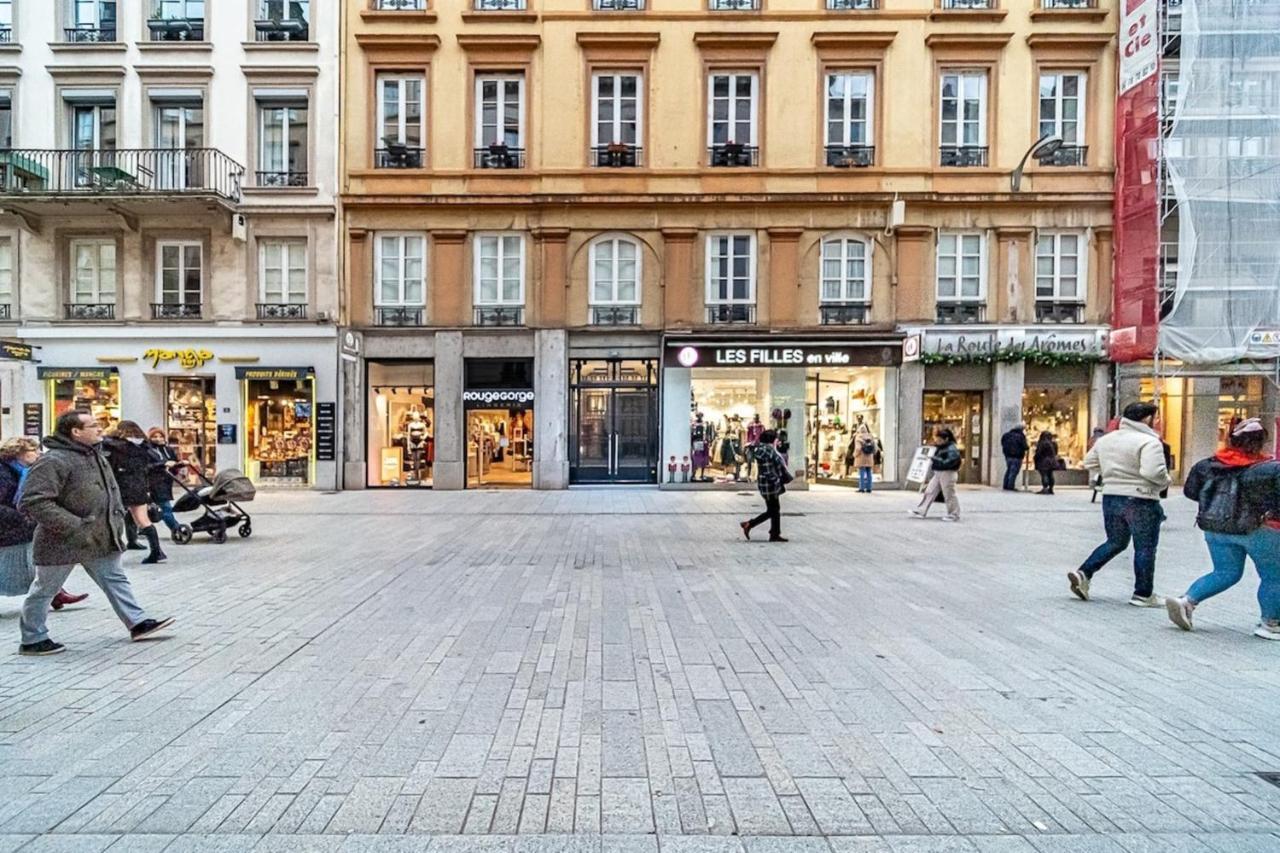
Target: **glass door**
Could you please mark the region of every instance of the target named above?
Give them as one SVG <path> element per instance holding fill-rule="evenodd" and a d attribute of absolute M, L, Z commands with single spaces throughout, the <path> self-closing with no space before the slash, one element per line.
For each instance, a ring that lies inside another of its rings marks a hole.
<path fill-rule="evenodd" d="M 184 189 L 203 186 L 203 178 L 200 167 L 199 150 L 203 145 L 203 134 L 204 126 L 202 106 L 197 102 L 192 104 L 160 104 L 156 110 L 156 135 L 157 161 L 153 167 L 158 185 L 165 189 Z"/>
<path fill-rule="evenodd" d="M 656 364 L 649 360 L 632 361 L 576 361 L 571 368 L 572 379 L 571 428 L 571 483 L 652 483 L 657 481 L 656 392 Z"/>
<path fill-rule="evenodd" d="M 612 406 L 614 443 L 613 480 L 617 482 L 651 483 L 656 481 L 655 402 L 655 388 L 614 389 Z"/>
<path fill-rule="evenodd" d="M 983 474 L 983 393 L 979 391 L 925 391 L 922 444 L 933 445 L 935 431 L 944 427 L 949 428 L 954 434 L 963 459 L 958 478 L 960 483 L 981 483 Z"/>
<path fill-rule="evenodd" d="M 167 418 L 166 429 L 170 444 L 180 460 L 196 462 L 207 475 L 212 477 L 216 467 L 216 452 L 217 448 L 215 379 L 199 377 L 195 378 L 168 378 L 167 383 Z"/>
<path fill-rule="evenodd" d="M 609 482 L 612 478 L 612 449 L 614 438 L 612 425 L 613 405 L 613 388 L 581 388 L 576 390 L 576 411 L 577 459 L 575 465 L 575 482 Z"/>

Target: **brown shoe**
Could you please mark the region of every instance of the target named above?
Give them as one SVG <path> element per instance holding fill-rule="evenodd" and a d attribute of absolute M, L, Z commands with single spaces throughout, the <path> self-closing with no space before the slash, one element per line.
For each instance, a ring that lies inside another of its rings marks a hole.
<path fill-rule="evenodd" d="M 89 598 L 88 594 L 72 594 L 60 589 L 51 602 L 52 609 L 56 611 L 61 609 L 65 606 L 79 603 Z"/>
<path fill-rule="evenodd" d="M 744 537 L 749 541 L 751 528 L 750 522 L 745 521 L 740 523 L 740 526 L 743 532 Z"/>

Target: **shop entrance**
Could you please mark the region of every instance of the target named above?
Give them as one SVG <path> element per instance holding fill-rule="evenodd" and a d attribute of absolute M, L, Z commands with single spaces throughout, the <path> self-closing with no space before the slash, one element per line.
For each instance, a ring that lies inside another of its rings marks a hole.
<path fill-rule="evenodd" d="M 293 487 L 307 486 L 314 482 L 315 445 L 314 440 L 314 376 L 310 371 L 287 369 L 255 369 L 243 369 L 244 417 L 246 473 L 258 485 Z M 281 378 L 257 378 L 274 375 Z"/>
<path fill-rule="evenodd" d="M 388 362 L 368 361 L 367 367 L 368 406 L 367 415 L 367 485 L 371 487 L 428 487 L 432 485 L 435 453 L 434 368 L 431 362 Z"/>
<path fill-rule="evenodd" d="M 984 421 L 983 391 L 925 391 L 923 397 L 923 425 L 922 444 L 933 445 L 936 430 L 947 427 L 955 434 L 963 459 L 958 478 L 961 483 L 981 483 L 983 479 L 984 457 L 983 449 Z"/>
<path fill-rule="evenodd" d="M 657 366 L 654 360 L 574 361 L 571 366 L 571 434 L 577 438 L 571 446 L 570 483 L 653 483 L 657 481 L 657 397 L 656 392 Z"/>
<path fill-rule="evenodd" d="M 472 409 L 467 412 L 467 439 L 468 445 L 467 486 L 484 487 L 516 487 L 531 486 L 533 462 L 533 409 L 516 408 L 512 409 Z"/>
<path fill-rule="evenodd" d="M 180 460 L 196 462 L 209 477 L 216 468 L 216 452 L 217 444 L 215 379 L 206 377 L 166 378 L 166 431 L 170 444 Z"/>

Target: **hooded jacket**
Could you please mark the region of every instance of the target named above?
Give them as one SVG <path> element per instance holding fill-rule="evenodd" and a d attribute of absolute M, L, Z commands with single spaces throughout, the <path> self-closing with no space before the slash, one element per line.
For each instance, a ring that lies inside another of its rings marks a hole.
<path fill-rule="evenodd" d="M 1015 459 L 1022 460 L 1027 455 L 1029 448 L 1029 442 L 1024 430 L 1015 428 L 1008 431 L 1001 437 L 1002 454 L 1008 459 Z"/>
<path fill-rule="evenodd" d="M 1122 418 L 1117 429 L 1100 437 L 1085 457 L 1084 463 L 1092 481 L 1101 475 L 1103 495 L 1155 500 L 1159 500 L 1162 492 L 1168 488 L 1170 479 L 1162 441 L 1153 428 L 1143 423 Z"/>
<path fill-rule="evenodd" d="M 0 462 L 0 547 L 31 543 L 35 529 L 35 522 L 14 504 L 20 481 L 20 474 L 8 463 Z"/>
<path fill-rule="evenodd" d="M 1199 504 L 1204 488 L 1212 479 L 1246 469 L 1240 475 L 1240 499 L 1236 515 L 1241 528 L 1253 530 L 1262 525 L 1280 530 L 1280 463 L 1267 456 L 1253 456 L 1235 448 L 1228 447 L 1192 467 L 1184 483 L 1183 494 Z"/>
<path fill-rule="evenodd" d="M 75 564 L 124 550 L 124 509 L 116 480 L 105 457 L 97 447 L 84 445 L 60 435 L 51 435 L 44 440 L 47 451 L 31 466 L 20 507 L 36 521 L 34 541 L 34 561 L 38 566 Z"/>

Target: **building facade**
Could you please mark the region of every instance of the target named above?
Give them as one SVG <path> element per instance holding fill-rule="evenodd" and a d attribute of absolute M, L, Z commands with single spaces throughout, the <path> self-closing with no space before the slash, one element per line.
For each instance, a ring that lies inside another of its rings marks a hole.
<path fill-rule="evenodd" d="M 5 434 L 46 432 L 58 414 L 74 407 L 91 411 L 106 424 L 126 419 L 167 429 L 180 453 L 219 468 L 241 468 L 261 485 L 333 487 L 338 483 L 336 444 L 338 275 L 337 186 L 338 5 L 297 0 L 163 0 L 6 0 L 0 4 L 0 315 L 4 336 L 32 345 L 33 363 L 7 362 L 0 374 Z"/>

